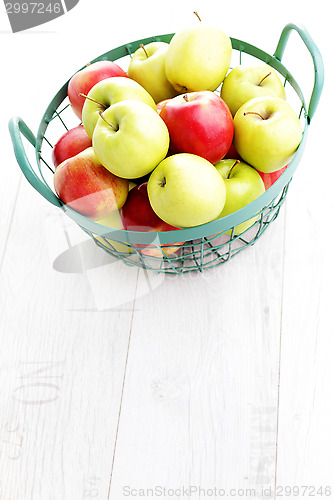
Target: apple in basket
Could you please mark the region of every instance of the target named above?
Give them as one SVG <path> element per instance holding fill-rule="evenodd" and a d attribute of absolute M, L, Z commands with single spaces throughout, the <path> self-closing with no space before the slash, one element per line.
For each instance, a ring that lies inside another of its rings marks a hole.
<path fill-rule="evenodd" d="M 156 106 L 158 114 L 160 114 L 161 109 L 162 109 L 167 102 L 169 102 L 170 99 L 166 99 L 164 100 L 163 100 L 157 103 Z"/>
<path fill-rule="evenodd" d="M 199 156 L 187 153 L 179 153 L 166 158 L 154 169 L 149 178 L 147 187 L 150 204 L 157 215 L 167 223 L 173 226 L 182 228 L 195 226 L 209 222 L 217 218 L 222 211 L 225 201 L 226 193 L 225 182 L 216 168 L 207 160 Z"/>
<path fill-rule="evenodd" d="M 125 203 L 121 209 L 120 213 L 123 229 L 131 231 L 159 232 L 162 231 L 171 231 L 179 229 L 168 224 L 159 218 L 153 210 L 150 204 L 147 192 L 147 182 L 135 187 L 131 190 Z M 165 244 L 160 246 L 161 250 L 155 245 L 159 245 L 158 237 L 154 241 L 152 245 L 146 244 L 133 244 L 142 254 L 150 256 L 161 257 L 164 255 L 169 255 L 177 251 L 182 243 L 174 244 Z"/>
<path fill-rule="evenodd" d="M 94 150 L 100 162 L 113 174 L 126 179 L 136 179 L 149 173 L 165 158 L 169 147 L 169 134 L 165 124 L 156 111 L 146 104 L 137 100 L 125 100 L 114 104 L 100 115 L 94 131 L 92 141 Z"/>
<path fill-rule="evenodd" d="M 232 47 L 230 39 L 227 34 L 218 27 L 201 21 L 200 18 L 196 22 L 178 31 L 171 39 L 166 57 L 165 67 L 166 77 L 179 93 L 207 90 L 214 91 L 222 82 L 226 75 L 230 65 L 232 51 Z"/>
<path fill-rule="evenodd" d="M 89 64 L 84 68 L 80 70 L 72 76 L 68 84 L 68 97 L 74 112 L 79 119 L 82 120 L 82 110 L 85 100 L 80 94 L 87 95 L 91 88 L 97 83 L 102 80 L 116 76 L 127 77 L 127 73 L 114 62 L 104 60 L 106 61 L 99 61 Z"/>
<path fill-rule="evenodd" d="M 285 171 L 289 164 L 279 170 L 271 173 L 266 173 L 258 171 L 264 183 L 265 187 L 266 190 L 270 188 L 275 182 L 283 173 Z"/>
<path fill-rule="evenodd" d="M 118 77 L 115 77 L 103 80 L 95 85 L 89 92 L 85 100 L 82 112 L 82 118 L 83 124 L 88 135 L 92 138 L 93 132 L 101 112 L 103 112 L 112 105 L 118 102 L 130 99 L 143 102 L 156 111 L 156 105 L 153 99 L 147 91 L 139 84 L 130 78 Z"/>
<path fill-rule="evenodd" d="M 199 155 L 214 164 L 221 160 L 228 151 L 232 143 L 234 131 L 233 121 L 232 116 L 227 106 L 224 102 L 216 93 L 209 91 L 201 91 L 199 92 L 193 92 L 180 95 L 168 101 L 162 108 L 159 114 L 166 124 L 168 128 L 170 137 L 170 147 L 173 153 L 179 153 L 184 152 Z"/>
<path fill-rule="evenodd" d="M 156 103 L 175 96 L 179 93 L 175 89 L 167 79 L 165 73 L 165 61 L 167 52 L 169 47 L 169 43 L 156 41 L 146 45 L 142 45 L 133 53 L 127 72 L 128 76 L 140 84 L 152 96 Z"/>
<path fill-rule="evenodd" d="M 239 108 L 234 118 L 234 145 L 237 151 L 244 161 L 248 163 L 261 172 L 268 173 L 274 172 L 284 167 L 291 159 L 294 155 L 302 139 L 302 127 L 299 118 L 291 106 L 284 99 L 277 97 L 264 96 L 251 99 Z"/>
<path fill-rule="evenodd" d="M 214 166 L 224 179 L 226 188 L 226 200 L 222 211 L 218 218 L 221 218 L 231 214 L 249 204 L 265 192 L 264 182 L 258 172 L 251 166 L 241 161 L 233 159 L 223 159 Z M 236 226 L 234 232 L 236 235 L 240 234 L 250 227 L 257 220 L 257 216 Z"/>
<path fill-rule="evenodd" d="M 241 65 L 231 70 L 226 77 L 223 82 L 220 94 L 222 99 L 226 102 L 233 116 L 234 116 L 241 105 L 255 97 L 270 96 L 274 96 L 286 99 L 285 89 L 278 75 L 272 67 L 266 64 L 261 64 L 251 66 Z"/>
<path fill-rule="evenodd" d="M 92 142 L 90 137 L 87 134 L 82 124 L 78 126 L 73 128 L 66 131 L 59 139 L 55 145 L 52 151 L 52 160 L 55 167 L 61 164 L 65 160 L 74 156 L 88 148 L 92 146 Z"/>
<path fill-rule="evenodd" d="M 127 199 L 128 191 L 128 181 L 114 175 L 106 169 L 103 166 L 98 160 L 91 146 L 77 155 L 66 160 L 57 167 L 54 174 L 54 185 L 56 193 L 61 200 L 72 209 L 91 219 L 95 220 L 110 215 L 113 211 L 121 208 Z"/>

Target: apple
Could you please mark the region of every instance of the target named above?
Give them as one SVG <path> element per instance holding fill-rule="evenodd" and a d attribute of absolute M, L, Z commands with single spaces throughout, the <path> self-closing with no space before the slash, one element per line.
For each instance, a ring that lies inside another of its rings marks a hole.
<path fill-rule="evenodd" d="M 232 116 L 227 106 L 221 98 L 215 93 L 211 91 L 198 91 L 184 94 L 176 97 L 167 102 L 162 108 L 160 112 L 160 116 L 164 121 L 168 127 L 170 138 L 170 148 L 175 153 L 185 152 L 199 155 L 214 164 L 223 158 L 230 148 L 233 139 L 234 129 Z"/>
<path fill-rule="evenodd" d="M 207 90 L 215 91 L 222 82 L 229 69 L 231 59 L 232 49 L 231 41 L 227 34 L 218 27 L 217 27 L 201 21 L 184 28 L 177 32 L 171 39 L 166 57 L 165 67 L 166 77 L 179 93 Z"/>
<path fill-rule="evenodd" d="M 127 77 L 127 73 L 113 61 L 100 61 L 89 64 L 73 75 L 69 81 L 68 86 L 68 97 L 72 108 L 77 117 L 82 121 L 82 110 L 85 100 L 80 94 L 82 93 L 87 95 L 91 88 L 98 82 L 107 78 L 116 76 Z"/>
<path fill-rule="evenodd" d="M 126 200 L 128 193 L 128 181 L 114 175 L 106 169 L 103 166 L 98 160 L 92 147 L 90 147 L 73 157 L 66 160 L 57 167 L 54 174 L 54 185 L 56 193 L 61 200 L 72 209 L 89 218 L 95 220 L 99 218 L 106 217 L 112 212 L 122 207 Z"/>
<path fill-rule="evenodd" d="M 55 145 L 52 151 L 52 160 L 55 167 L 61 164 L 63 161 L 76 155 L 87 148 L 92 146 L 92 142 L 90 137 L 87 134 L 82 124 L 78 126 L 73 128 L 66 131 L 60 138 Z"/>
<path fill-rule="evenodd" d="M 234 144 L 232 143 L 228 151 L 224 157 L 224 159 L 235 159 L 242 160 L 242 159 L 236 150 Z"/>
<path fill-rule="evenodd" d="M 266 190 L 270 188 L 274 183 L 282 174 L 286 169 L 289 164 L 277 171 L 270 173 L 266 173 L 258 171 L 264 183 L 265 187 Z"/>
<path fill-rule="evenodd" d="M 170 101 L 171 98 L 167 99 L 161 101 L 156 104 L 156 106 L 158 114 L 160 114 L 161 109 L 163 108 L 166 103 Z"/>
<path fill-rule="evenodd" d="M 168 151 L 169 143 L 169 136 L 167 127 L 156 111 L 146 104 L 136 100 L 124 100 L 114 104 L 104 111 L 99 118 L 93 134 L 92 142 L 95 153 L 101 163 L 113 174 L 126 179 L 135 179 L 150 173 L 165 157 Z"/>
<path fill-rule="evenodd" d="M 265 192 L 264 182 L 258 172 L 251 166 L 241 161 L 233 159 L 223 159 L 214 166 L 224 179 L 226 190 L 226 197 L 225 204 L 218 218 L 222 218 L 235 212 L 253 201 Z M 237 235 L 242 233 L 254 224 L 258 217 L 255 217 L 236 226 L 234 232 Z"/>
<path fill-rule="evenodd" d="M 207 160 L 199 156 L 188 153 L 179 153 L 164 159 L 154 170 L 151 174 L 147 185 L 149 201 L 156 214 L 164 221 L 173 226 L 182 228 L 195 226 L 212 221 L 221 213 L 225 202 L 226 190 L 224 180 L 215 167 Z"/>
<path fill-rule="evenodd" d="M 133 188 L 137 186 L 136 182 L 135 182 L 132 180 L 130 180 L 129 183 L 129 191 L 133 189 Z"/>
<path fill-rule="evenodd" d="M 279 170 L 288 163 L 295 153 L 302 139 L 302 127 L 299 118 L 293 109 L 284 99 L 277 97 L 264 96 L 251 99 L 240 107 L 234 118 L 234 146 L 243 160 L 258 170 L 265 173 L 270 173 Z"/>
<path fill-rule="evenodd" d="M 143 102 L 156 111 L 156 105 L 154 100 L 142 86 L 130 78 L 120 77 L 114 77 L 103 80 L 95 85 L 89 92 L 85 101 L 82 112 L 82 118 L 84 127 L 88 135 L 92 138 L 94 129 L 99 118 L 100 112 L 102 112 L 115 103 L 129 99 L 133 100 L 134 99 Z"/>
<path fill-rule="evenodd" d="M 179 229 L 168 224 L 161 220 L 153 210 L 150 204 L 147 191 L 147 182 L 145 182 L 131 190 L 125 203 L 121 209 L 120 213 L 123 229 L 131 231 L 137 231 L 154 232 L 175 230 Z M 169 255 L 177 251 L 181 244 L 161 245 L 162 251 L 154 245 L 133 244 L 143 254 L 158 257 L 163 257 L 163 254 Z"/>
<path fill-rule="evenodd" d="M 272 67 L 266 64 L 262 64 L 251 66 L 241 65 L 231 70 L 226 77 L 223 82 L 220 94 L 221 98 L 226 102 L 233 116 L 235 115 L 240 106 L 251 99 L 256 97 L 269 96 L 278 97 L 286 99 L 285 89 L 278 75 Z"/>
<path fill-rule="evenodd" d="M 95 222 L 108 228 L 103 236 L 93 233 L 94 239 L 98 241 L 102 245 L 107 248 L 117 252 L 122 253 L 130 254 L 134 252 L 130 245 L 125 242 L 123 243 L 112 239 L 112 228 L 116 232 L 124 229 L 121 222 L 120 212 L 119 210 L 115 210 L 108 215 L 108 216 L 95 219 Z M 108 235 L 106 238 L 106 233 Z"/>
<path fill-rule="evenodd" d="M 167 42 L 152 42 L 144 46 L 141 44 L 140 48 L 136 50 L 132 56 L 127 72 L 128 76 L 140 84 L 153 98 L 156 103 L 169 98 L 175 97 L 178 93 L 167 79 L 165 73 L 165 61 L 169 45 Z"/>

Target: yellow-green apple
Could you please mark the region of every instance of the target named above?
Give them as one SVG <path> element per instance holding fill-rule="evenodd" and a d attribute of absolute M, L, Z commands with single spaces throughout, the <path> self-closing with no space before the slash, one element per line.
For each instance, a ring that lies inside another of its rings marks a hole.
<path fill-rule="evenodd" d="M 233 116 L 234 116 L 241 105 L 255 97 L 270 96 L 278 97 L 286 99 L 285 89 L 278 75 L 272 67 L 266 64 L 262 64 L 252 66 L 240 65 L 230 71 L 223 82 L 220 95 L 222 99 L 226 102 Z"/>
<path fill-rule="evenodd" d="M 199 22 L 179 30 L 172 38 L 170 42 L 165 64 L 166 77 L 179 93 L 206 90 L 215 91 L 225 77 L 230 65 L 232 51 L 232 47 L 230 39 L 228 35 L 218 27 L 202 22 Z"/>
<path fill-rule="evenodd" d="M 168 224 L 158 217 L 152 208 L 149 201 L 147 190 L 147 182 L 133 188 L 129 194 L 127 199 L 120 212 L 123 229 L 130 231 L 136 231 L 155 232 L 175 230 L 179 229 Z M 161 257 L 164 255 L 169 255 L 177 251 L 182 243 L 166 245 L 161 245 L 161 251 L 156 245 L 142 244 L 135 243 L 134 246 L 142 253 L 150 256 Z"/>
<path fill-rule="evenodd" d="M 90 137 L 87 134 L 82 124 L 78 126 L 73 128 L 66 131 L 59 139 L 56 143 L 52 151 L 52 160 L 55 167 L 61 164 L 63 161 L 76 155 L 87 148 L 92 146 L 92 142 Z"/>
<path fill-rule="evenodd" d="M 281 169 L 277 171 L 270 173 L 266 173 L 258 171 L 264 183 L 265 187 L 266 190 L 270 188 L 274 183 L 282 174 L 286 169 L 289 166 L 287 165 Z"/>
<path fill-rule="evenodd" d="M 215 93 L 211 91 L 200 91 L 188 93 L 175 97 L 167 102 L 162 108 L 160 112 L 160 116 L 164 121 L 168 127 L 170 138 L 170 149 L 175 153 L 185 152 L 198 155 L 206 159 L 212 163 L 216 163 L 223 158 L 230 148 L 233 139 L 234 129 L 232 116 L 227 106 L 221 98 Z"/>
<path fill-rule="evenodd" d="M 137 183 L 132 180 L 130 180 L 129 183 L 129 191 L 138 185 L 137 184 Z"/>
<path fill-rule="evenodd" d="M 165 42 L 152 42 L 144 46 L 142 45 L 133 54 L 129 65 L 127 73 L 129 77 L 139 83 L 153 98 L 156 103 L 169 98 L 175 97 L 178 93 L 167 79 L 165 73 L 165 62 L 166 56 L 169 46 L 169 44 Z"/>
<path fill-rule="evenodd" d="M 240 107 L 234 118 L 234 146 L 243 160 L 262 172 L 269 173 L 279 170 L 288 163 L 295 153 L 302 139 L 302 127 L 299 118 L 291 106 L 284 99 L 277 97 L 264 96 L 251 99 Z"/>
<path fill-rule="evenodd" d="M 117 177 L 107 170 L 103 166 L 98 160 L 92 147 L 90 147 L 73 157 L 66 160 L 57 167 L 54 174 L 54 184 L 55 190 L 58 196 L 66 205 L 89 218 L 95 220 L 99 218 L 106 217 L 115 210 L 120 209 L 125 202 L 128 194 L 128 180 Z"/>
<path fill-rule="evenodd" d="M 157 215 L 164 221 L 173 226 L 182 228 L 195 226 L 212 221 L 220 214 L 224 206 L 226 193 L 225 183 L 218 171 L 210 162 L 199 156 L 188 153 L 180 153 L 165 158 L 152 172 L 148 181 L 148 193 L 150 204 Z"/>
<path fill-rule="evenodd" d="M 143 102 L 156 111 L 156 106 L 155 102 L 148 92 L 138 83 L 131 79 L 126 77 L 113 77 L 97 83 L 89 92 L 85 101 L 82 112 L 82 118 L 84 127 L 89 137 L 92 137 L 94 129 L 99 118 L 100 112 L 104 111 L 115 103 L 126 100 L 137 100 Z"/>
<path fill-rule="evenodd" d="M 93 134 L 92 142 L 95 153 L 101 163 L 114 174 L 122 178 L 135 179 L 150 173 L 165 157 L 168 151 L 169 143 L 169 136 L 167 127 L 156 111 L 146 104 L 136 100 L 125 100 L 113 104 L 100 115 Z"/>
<path fill-rule="evenodd" d="M 116 76 L 127 77 L 127 73 L 113 61 L 99 61 L 90 64 L 73 75 L 69 81 L 68 86 L 68 97 L 74 112 L 81 121 L 82 117 L 82 110 L 85 100 L 80 94 L 87 95 L 91 88 L 97 83 L 102 80 Z"/>
<path fill-rule="evenodd" d="M 265 187 L 262 179 L 258 172 L 251 166 L 241 161 L 233 159 L 223 159 L 214 166 L 224 179 L 226 190 L 226 197 L 225 204 L 218 218 L 222 218 L 233 213 L 247 205 L 253 201 L 265 192 Z M 236 226 L 234 232 L 237 236 L 253 225 L 257 218 L 257 216 Z"/>

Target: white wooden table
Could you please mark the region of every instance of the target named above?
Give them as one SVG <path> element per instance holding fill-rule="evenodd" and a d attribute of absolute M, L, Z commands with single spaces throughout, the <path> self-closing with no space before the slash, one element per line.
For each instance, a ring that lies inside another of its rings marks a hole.
<path fill-rule="evenodd" d="M 309 132 L 306 152 L 292 182 L 286 202 L 277 220 L 256 244 L 216 270 L 176 277 L 150 274 L 118 263 L 97 247 L 67 218 L 41 198 L 21 176 L 9 139 L 7 120 L 19 114 L 35 131 L 45 107 L 63 82 L 89 59 L 117 45 L 147 35 L 177 31 L 193 7 L 175 2 L 154 20 L 151 1 L 133 5 L 131 22 L 125 4 L 114 8 L 105 1 L 91 11 L 92 4 L 84 0 L 65 17 L 30 32 L 12 35 L 3 16 L 0 27 L 2 69 L 8 75 L 2 83 L 1 151 L 6 155 L 1 163 L 0 270 L 0 500 L 59 500 L 143 498 L 286 498 L 326 498 L 333 495 L 332 301 L 333 281 L 331 221 L 333 176 L 330 92 L 332 85 L 328 22 L 323 1 L 315 14 L 313 5 L 283 2 L 270 24 L 261 22 L 258 14 L 266 2 L 255 1 L 255 9 L 242 0 L 243 17 L 235 18 L 235 6 L 207 1 L 199 7 L 202 17 L 219 19 L 231 34 L 273 52 L 282 27 L 289 21 L 304 22 L 322 52 L 326 64 L 326 88 Z M 295 61 L 298 70 L 306 72 L 312 69 L 305 53 Z M 110 17 L 110 34 L 97 22 Z"/>

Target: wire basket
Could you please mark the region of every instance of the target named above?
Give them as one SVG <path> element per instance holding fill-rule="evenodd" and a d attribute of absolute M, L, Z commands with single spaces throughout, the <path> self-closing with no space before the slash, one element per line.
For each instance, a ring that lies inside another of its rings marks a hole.
<path fill-rule="evenodd" d="M 289 23 L 282 31 L 274 55 L 270 55 L 258 48 L 243 41 L 231 37 L 232 49 L 232 59 L 231 68 L 237 65 L 260 60 L 273 67 L 283 80 L 288 100 L 294 109 L 298 110 L 303 130 L 302 140 L 294 157 L 286 169 L 273 185 L 258 198 L 243 208 L 223 218 L 199 226 L 172 231 L 156 232 L 129 231 L 108 227 L 88 219 L 61 202 L 54 192 L 53 183 L 54 168 L 51 158 L 53 145 L 65 131 L 79 124 L 70 106 L 67 95 L 68 82 L 58 91 L 48 106 L 42 118 L 36 137 L 21 118 L 15 117 L 10 120 L 9 127 L 15 153 L 19 165 L 26 178 L 38 192 L 54 205 L 60 208 L 73 220 L 103 249 L 126 264 L 151 270 L 158 273 L 167 273 L 178 274 L 207 269 L 222 265 L 247 247 L 254 244 L 276 218 L 286 197 L 291 180 L 303 154 L 309 125 L 317 107 L 323 86 L 324 73 L 322 56 L 305 27 Z M 296 30 L 312 57 L 314 68 L 314 83 L 308 107 L 305 101 L 302 90 L 290 72 L 281 62 L 291 30 Z M 98 57 L 92 61 L 109 60 L 116 61 L 120 65 L 125 64 L 140 45 L 156 41 L 170 42 L 173 34 L 164 34 L 135 41 L 118 47 Z M 25 151 L 22 140 L 22 134 L 35 149 L 38 172 L 32 168 Z M 247 221 L 251 221 L 251 226 L 239 235 L 235 228 Z"/>

